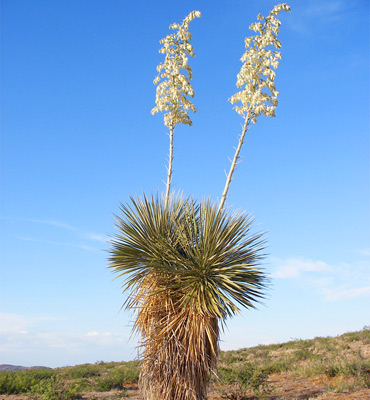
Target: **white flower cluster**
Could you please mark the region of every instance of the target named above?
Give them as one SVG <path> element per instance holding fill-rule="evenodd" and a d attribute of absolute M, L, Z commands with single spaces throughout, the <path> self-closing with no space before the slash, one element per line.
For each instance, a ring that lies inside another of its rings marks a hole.
<path fill-rule="evenodd" d="M 164 46 L 158 51 L 166 56 L 164 62 L 157 66 L 158 75 L 154 81 L 154 85 L 158 85 L 156 91 L 156 105 L 150 113 L 154 114 L 161 111 L 167 112 L 164 116 L 164 124 L 171 129 L 180 123 L 191 125 L 192 121 L 188 115 L 188 110 L 196 112 L 194 105 L 186 96 L 194 97 L 194 92 L 190 82 L 192 78 L 192 70 L 188 62 L 188 56 L 194 56 L 193 47 L 190 43 L 192 36 L 188 30 L 190 22 L 197 17 L 201 17 L 200 11 L 192 11 L 183 21 L 181 25 L 176 23 L 172 24 L 169 28 L 178 32 L 168 35 L 159 42 Z"/>
<path fill-rule="evenodd" d="M 278 103 L 277 98 L 280 93 L 276 90 L 275 81 L 275 73 L 274 69 L 278 67 L 281 54 L 278 50 L 281 46 L 280 42 L 277 38 L 281 23 L 277 16 L 281 10 L 290 11 L 290 7 L 286 4 L 281 4 L 274 7 L 269 16 L 263 17 L 260 13 L 257 17 L 259 22 L 251 24 L 249 28 L 258 34 L 245 39 L 246 51 L 240 60 L 244 63 L 237 77 L 236 87 L 243 88 L 228 100 L 233 104 L 241 102 L 241 106 L 235 106 L 235 109 L 239 114 L 255 123 L 258 116 L 262 114 L 271 117 L 275 116 L 275 110 Z"/>

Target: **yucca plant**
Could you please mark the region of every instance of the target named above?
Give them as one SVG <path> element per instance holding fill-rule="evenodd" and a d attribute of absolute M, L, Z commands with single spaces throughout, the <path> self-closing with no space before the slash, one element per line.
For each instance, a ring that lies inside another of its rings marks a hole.
<path fill-rule="evenodd" d="M 224 205 L 243 142 L 250 123 L 255 123 L 259 115 L 273 116 L 277 102 L 273 68 L 277 68 L 280 52 L 270 50 L 271 46 L 280 47 L 277 35 L 280 22 L 276 17 L 280 11 L 290 9 L 286 4 L 274 7 L 267 18 L 258 15 L 259 22 L 250 26 L 259 36 L 245 40 L 247 50 L 241 59 L 244 63 L 236 85 L 242 89 L 229 100 L 233 103 L 243 103 L 235 109 L 245 120 L 243 128 L 219 204 L 215 204 L 208 200 L 200 203 L 191 198 L 176 197 L 171 191 L 174 129 L 178 123 L 192 125 L 188 110 L 197 111 L 187 96 L 193 97 L 194 92 L 190 82 L 193 73 L 188 63 L 188 55 L 194 56 L 188 24 L 201 13 L 193 10 L 180 24 L 172 24 L 170 28 L 178 31 L 163 39 L 160 52 L 165 54 L 165 61 L 158 66 L 156 106 L 151 112 L 165 111 L 164 122 L 169 129 L 170 147 L 165 196 L 134 198 L 121 207 L 122 216 L 117 216 L 118 232 L 112 242 L 110 266 L 119 278 L 123 278 L 123 290 L 129 292 L 125 306 L 136 314 L 134 329 L 140 334 L 143 355 L 140 379 L 140 385 L 146 400 L 201 400 L 207 397 L 207 383 L 210 372 L 215 368 L 219 349 L 219 336 L 226 319 L 238 313 L 241 307 L 251 308 L 262 299 L 267 278 L 260 266 L 263 257 L 264 241 L 262 235 L 251 233 L 252 220 L 247 215 L 227 210 Z"/>
<path fill-rule="evenodd" d="M 111 264 L 120 277 L 125 277 L 124 289 L 130 292 L 126 305 L 137 312 L 135 327 L 142 337 L 144 349 L 141 377 L 141 385 L 146 399 L 206 399 L 207 378 L 217 359 L 220 324 L 239 311 L 239 306 L 250 307 L 261 298 L 266 276 L 258 266 L 262 258 L 263 240 L 261 235 L 253 235 L 250 231 L 252 220 L 242 214 L 229 214 L 224 210 L 219 211 L 209 200 L 198 205 L 193 199 L 171 198 L 166 206 L 163 198 L 142 199 L 132 199 L 132 205 L 121 206 L 124 218 L 117 217 L 119 233 L 113 241 Z"/>

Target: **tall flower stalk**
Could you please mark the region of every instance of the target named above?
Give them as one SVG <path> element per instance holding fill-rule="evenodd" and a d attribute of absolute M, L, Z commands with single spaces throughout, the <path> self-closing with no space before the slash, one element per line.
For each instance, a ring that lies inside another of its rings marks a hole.
<path fill-rule="evenodd" d="M 192 78 L 192 69 L 188 62 L 188 56 L 194 57 L 193 47 L 190 42 L 192 38 L 189 28 L 190 22 L 197 17 L 201 17 L 200 11 L 192 11 L 183 21 L 181 25 L 177 23 L 172 24 L 169 28 L 176 31 L 160 41 L 162 46 L 159 52 L 165 55 L 165 60 L 157 66 L 158 75 L 154 80 L 154 84 L 157 85 L 156 94 L 156 105 L 151 111 L 153 115 L 158 112 L 164 112 L 164 124 L 168 127 L 170 140 L 165 199 L 165 203 L 168 203 L 172 179 L 173 163 L 173 142 L 175 126 L 181 123 L 191 126 L 192 121 L 188 114 L 189 110 L 196 112 L 196 109 L 188 97 L 194 97 L 194 91 L 190 82 Z"/>
<path fill-rule="evenodd" d="M 242 104 L 234 107 L 237 112 L 244 118 L 244 123 L 237 147 L 229 170 L 219 206 L 220 211 L 223 208 L 225 203 L 234 172 L 240 156 L 240 152 L 245 139 L 245 136 L 251 123 L 257 123 L 257 118 L 261 115 L 271 117 L 275 117 L 275 110 L 277 106 L 279 93 L 276 89 L 275 80 L 276 73 L 275 72 L 279 64 L 281 43 L 277 38 L 281 22 L 277 17 L 281 11 L 290 11 L 290 7 L 286 3 L 275 6 L 270 12 L 268 16 L 264 18 L 260 13 L 257 17 L 258 22 L 251 24 L 249 29 L 257 33 L 255 36 L 245 38 L 245 46 L 246 50 L 241 59 L 243 63 L 240 71 L 237 76 L 237 81 L 236 86 L 241 89 L 228 100 L 233 104 L 241 103 Z"/>

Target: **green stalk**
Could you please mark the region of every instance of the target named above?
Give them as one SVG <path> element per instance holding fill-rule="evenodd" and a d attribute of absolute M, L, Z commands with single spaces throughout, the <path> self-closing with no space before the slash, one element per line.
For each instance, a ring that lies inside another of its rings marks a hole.
<path fill-rule="evenodd" d="M 238 162 L 240 150 L 244 142 L 245 135 L 248 129 L 248 127 L 250 120 L 250 113 L 248 112 L 245 118 L 245 121 L 242 132 L 240 136 L 238 145 L 236 149 L 226 181 L 224 189 L 219 206 L 219 210 L 220 212 L 223 208 L 225 203 L 232 178 L 236 166 Z"/>
<path fill-rule="evenodd" d="M 165 206 L 167 206 L 170 190 L 172 179 L 172 175 L 173 155 L 173 144 L 174 128 L 171 124 L 169 136 L 170 138 L 169 157 L 169 162 L 167 170 L 167 178 L 166 187 L 165 202 Z"/>

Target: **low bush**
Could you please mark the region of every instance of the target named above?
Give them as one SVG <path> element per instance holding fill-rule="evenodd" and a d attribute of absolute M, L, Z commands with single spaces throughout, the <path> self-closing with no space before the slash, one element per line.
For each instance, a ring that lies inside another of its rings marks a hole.
<path fill-rule="evenodd" d="M 219 369 L 219 374 L 220 384 L 225 386 L 228 388 L 220 391 L 222 397 L 232 400 L 239 400 L 243 399 L 248 391 L 252 391 L 255 396 L 263 396 L 269 394 L 272 390 L 272 386 L 267 382 L 268 374 L 256 364 L 246 363 L 237 368 L 224 367 Z"/>
<path fill-rule="evenodd" d="M 107 376 L 100 377 L 97 379 L 97 383 L 96 390 L 102 392 L 109 391 L 113 389 L 122 389 L 124 388 L 124 384 L 125 382 L 123 374 L 118 371 L 113 371 L 106 375 Z"/>
<path fill-rule="evenodd" d="M 41 382 L 50 379 L 56 375 L 55 371 L 50 369 L 37 369 L 33 370 L 29 370 L 9 372 L 0 372 L 0 394 L 17 394 L 26 393 L 30 391 L 32 387 Z"/>
<path fill-rule="evenodd" d="M 31 388 L 30 393 L 32 397 L 38 400 L 74 400 L 81 399 L 81 394 L 77 385 L 73 384 L 68 384 L 60 377 L 56 377 L 54 376 L 50 378 L 42 380 Z"/>
<path fill-rule="evenodd" d="M 83 365 L 78 365 L 73 367 L 69 367 L 61 369 L 61 374 L 66 377 L 72 379 L 84 378 L 88 378 L 100 375 L 104 369 L 102 366 L 94 364 L 81 364 Z"/>

